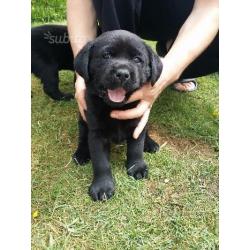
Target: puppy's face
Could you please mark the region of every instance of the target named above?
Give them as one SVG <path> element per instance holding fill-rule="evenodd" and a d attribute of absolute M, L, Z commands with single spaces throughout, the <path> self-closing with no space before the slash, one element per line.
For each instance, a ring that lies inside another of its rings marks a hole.
<path fill-rule="evenodd" d="M 118 30 L 104 33 L 92 42 L 88 43 L 78 55 L 75 60 L 75 66 L 76 72 L 82 76 L 85 80 L 89 90 L 100 97 L 109 105 L 113 107 L 123 106 L 131 94 L 146 82 L 150 82 L 153 84 L 158 78 L 162 69 L 162 65 L 158 56 L 137 36 L 127 31 Z"/>

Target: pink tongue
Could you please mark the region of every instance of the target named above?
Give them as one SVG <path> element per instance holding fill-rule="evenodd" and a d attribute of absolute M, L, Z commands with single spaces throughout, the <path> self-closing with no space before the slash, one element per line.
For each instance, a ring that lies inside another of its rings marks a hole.
<path fill-rule="evenodd" d="M 122 88 L 121 87 L 113 90 L 108 89 L 108 95 L 110 100 L 114 102 L 122 102 L 125 98 L 126 91 Z"/>

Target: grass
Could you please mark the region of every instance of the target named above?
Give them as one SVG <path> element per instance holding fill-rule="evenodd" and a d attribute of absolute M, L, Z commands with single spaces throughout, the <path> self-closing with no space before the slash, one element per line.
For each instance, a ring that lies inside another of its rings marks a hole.
<path fill-rule="evenodd" d="M 39 212 L 32 221 L 32 249 L 39 249 L 144 249 L 218 249 L 218 154 L 217 150 L 218 138 L 218 75 L 212 75 L 207 77 L 199 78 L 199 89 L 193 93 L 180 94 L 167 89 L 155 104 L 150 119 L 150 125 L 152 134 L 163 146 L 157 154 L 145 154 L 145 158 L 149 165 L 149 180 L 136 181 L 127 176 L 124 168 L 125 152 L 125 146 L 117 145 L 112 148 L 111 162 L 116 184 L 116 194 L 111 200 L 101 203 L 96 203 L 91 200 L 87 193 L 92 177 L 91 163 L 81 168 L 75 166 L 70 160 L 72 154 L 76 148 L 77 142 L 77 106 L 75 101 L 58 103 L 48 98 L 43 92 L 39 80 L 32 76 L 32 211 Z M 73 92 L 73 74 L 63 70 L 60 74 L 62 90 Z"/>
<path fill-rule="evenodd" d="M 31 8 L 32 14 L 31 12 L 32 18 L 32 23 L 37 22 L 43 23 L 56 22 L 64 21 L 66 18 L 66 1 L 64 0 L 31 0 Z"/>

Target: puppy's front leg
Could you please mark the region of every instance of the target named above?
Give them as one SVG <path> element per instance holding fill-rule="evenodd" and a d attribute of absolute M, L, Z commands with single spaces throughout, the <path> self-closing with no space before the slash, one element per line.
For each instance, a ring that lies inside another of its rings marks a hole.
<path fill-rule="evenodd" d="M 144 143 L 146 134 L 146 130 L 144 129 L 142 133 L 140 135 L 138 139 L 134 139 L 131 135 L 131 137 L 127 139 L 127 162 L 126 166 L 128 175 L 132 176 L 136 179 L 139 179 L 146 178 L 148 174 L 148 171 L 146 163 L 144 161 L 143 157 Z"/>
<path fill-rule="evenodd" d="M 78 146 L 76 151 L 73 155 L 72 157 L 76 164 L 83 165 L 87 163 L 90 159 L 90 156 L 88 142 L 88 127 L 86 122 L 82 119 L 81 115 L 79 115 L 79 119 L 78 124 L 79 131 Z"/>
<path fill-rule="evenodd" d="M 104 200 L 108 199 L 112 197 L 114 193 L 114 183 L 112 175 L 109 164 L 109 157 L 110 145 L 107 139 L 103 138 L 100 134 L 94 131 L 90 131 L 88 140 L 90 153 L 93 166 L 93 181 L 89 189 L 89 194 L 95 201 L 100 200 Z"/>

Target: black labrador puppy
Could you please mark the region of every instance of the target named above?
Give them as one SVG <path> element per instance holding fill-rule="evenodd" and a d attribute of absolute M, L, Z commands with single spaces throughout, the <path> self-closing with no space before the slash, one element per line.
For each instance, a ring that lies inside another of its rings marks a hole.
<path fill-rule="evenodd" d="M 61 70 L 74 70 L 74 66 L 73 63 L 74 59 L 68 36 L 67 26 L 59 25 L 42 25 L 44 26 L 33 27 L 31 30 L 31 72 L 37 76 L 41 81 L 43 85 L 44 92 L 54 100 L 69 100 L 73 98 L 73 95 L 68 93 L 62 93 L 59 88 L 59 77 L 58 72 Z"/>
<path fill-rule="evenodd" d="M 126 102 L 132 93 L 148 81 L 154 84 L 160 75 L 162 70 L 162 64 L 158 56 L 136 35 L 126 31 L 120 30 L 105 32 L 93 41 L 88 43 L 79 53 L 75 60 L 75 70 L 86 80 L 86 101 L 88 109 L 85 113 L 87 119 L 87 123 L 80 118 L 79 123 L 79 142 L 78 147 L 73 157 L 76 163 L 83 165 L 90 159 L 92 160 L 94 178 L 89 190 L 90 196 L 95 200 L 104 200 L 110 198 L 114 193 L 114 182 L 110 168 L 109 160 L 110 142 L 119 143 L 123 141 L 127 141 L 127 158 L 126 167 L 128 175 L 132 176 L 136 179 L 147 178 L 148 170 L 143 158 L 143 151 L 151 152 L 155 152 L 159 149 L 159 145 L 150 138 L 145 128 L 137 140 L 131 136 L 140 119 L 123 120 L 111 119 L 110 114 L 112 110 L 123 110 L 132 108 L 136 106 L 138 102 L 127 104 Z"/>

